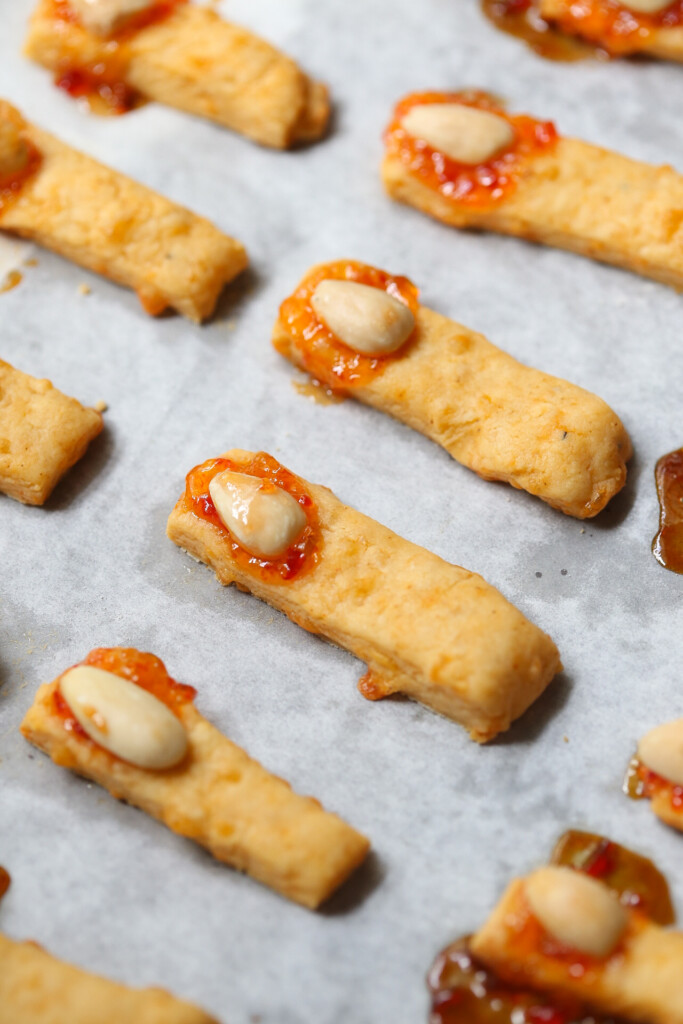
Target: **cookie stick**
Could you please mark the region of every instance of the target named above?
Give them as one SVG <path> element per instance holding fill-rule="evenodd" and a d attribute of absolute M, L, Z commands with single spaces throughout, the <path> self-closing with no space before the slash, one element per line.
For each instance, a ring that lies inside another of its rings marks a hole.
<path fill-rule="evenodd" d="M 485 742 L 505 730 L 541 694 L 561 667 L 554 642 L 479 576 L 447 562 L 342 503 L 326 488 L 308 483 L 285 470 L 271 455 L 234 450 L 189 472 L 185 492 L 169 517 L 167 532 L 172 541 L 214 570 L 219 582 L 248 590 L 287 614 L 295 623 L 344 647 L 369 665 L 359 689 L 371 700 L 402 692 L 463 725 L 477 742 Z M 281 505 L 283 492 L 305 511 L 305 525 Z"/>
<path fill-rule="evenodd" d="M 683 1024 L 683 977 L 680 968 L 683 957 L 683 934 L 658 927 L 637 911 L 620 905 L 617 896 L 599 881 L 564 867 L 547 867 L 512 882 L 489 919 L 471 941 L 472 953 L 506 980 L 588 1003 L 592 1008 L 640 1024 Z"/>
<path fill-rule="evenodd" d="M 92 87 L 107 86 L 112 96 L 120 95 L 120 86 L 139 95 L 215 121 L 267 146 L 281 148 L 318 139 L 325 131 L 330 114 L 327 87 L 310 79 L 291 59 L 248 30 L 225 21 L 212 9 L 175 0 L 160 3 L 123 0 L 71 0 L 67 2 L 40 0 L 31 20 L 25 50 L 28 57 L 49 69 L 67 83 L 70 76 L 81 85 L 89 73 Z"/>
<path fill-rule="evenodd" d="M 506 481 L 537 496 L 567 514 L 581 518 L 594 517 L 625 484 L 626 464 L 632 453 L 631 442 L 618 416 L 598 397 L 574 385 L 521 364 L 476 333 L 419 304 L 416 290 L 409 281 L 350 260 L 314 267 L 282 306 L 273 332 L 273 345 L 279 352 L 322 383 L 396 417 L 440 444 L 456 459 L 486 479 Z"/>
<path fill-rule="evenodd" d="M 483 93 L 417 93 L 400 101 L 385 136 L 386 153 L 381 172 L 388 195 L 454 227 L 483 229 L 508 234 L 575 252 L 681 289 L 683 285 L 683 177 L 668 166 L 649 165 L 578 140 L 558 138 L 553 126 L 525 117 L 508 115 L 497 101 Z"/>
<path fill-rule="evenodd" d="M 129 649 L 95 649 L 80 665 L 40 688 L 20 728 L 24 736 L 60 764 L 104 786 L 112 795 L 146 811 L 174 831 L 205 846 L 215 857 L 312 910 L 326 900 L 364 860 L 369 847 L 368 840 L 336 816 L 324 811 L 317 800 L 295 794 L 286 782 L 272 775 L 203 718 L 193 705 L 194 689 L 173 682 L 158 658 Z"/>
<path fill-rule="evenodd" d="M 683 61 L 683 2 L 679 0 L 605 0 L 583 0 L 580 5 L 569 0 L 540 0 L 540 12 L 543 18 L 556 23 L 563 32 L 581 36 L 603 47 L 614 56 L 640 53 L 668 60 Z"/>
<path fill-rule="evenodd" d="M 41 129 L 28 123 L 12 106 L 0 100 L 0 229 L 32 240 L 89 269 L 135 290 L 145 310 L 154 315 L 170 306 L 197 323 L 210 316 L 225 285 L 244 269 L 248 260 L 243 246 L 205 220 L 123 175 L 78 152 Z"/>
<path fill-rule="evenodd" d="M 39 380 L 14 368 L 0 359 L 0 491 L 25 504 L 43 505 L 60 479 L 84 454 L 89 444 L 103 430 L 103 417 L 97 410 L 83 407 L 78 401 L 63 394 L 47 380 Z"/>
<path fill-rule="evenodd" d="M 71 1024 L 119 1024 L 124 1020 L 138 1024 L 217 1024 L 216 1020 L 199 1008 L 179 999 L 158 988 L 133 989 L 96 975 L 91 974 L 54 957 L 33 942 L 16 942 L 0 934 L 0 1024 L 54 1024 L 67 1021 Z"/>

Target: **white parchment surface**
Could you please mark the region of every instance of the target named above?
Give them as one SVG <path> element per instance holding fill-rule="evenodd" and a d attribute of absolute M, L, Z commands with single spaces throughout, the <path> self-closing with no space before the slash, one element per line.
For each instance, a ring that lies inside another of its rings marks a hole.
<path fill-rule="evenodd" d="M 0 94 L 66 140 L 207 216 L 248 245 L 253 269 L 229 289 L 212 324 L 198 328 L 177 317 L 147 318 L 134 295 L 41 251 L 19 287 L 0 296 L 0 357 L 88 403 L 107 400 L 106 431 L 41 510 L 0 498 L 0 858 L 14 882 L 0 909 L 0 928 L 15 938 L 31 937 L 67 960 L 135 985 L 160 984 L 205 1006 L 227 1024 L 421 1024 L 426 1018 L 425 972 L 439 947 L 480 923 L 509 879 L 543 860 L 556 836 L 569 825 L 604 832 L 659 860 L 681 905 L 683 840 L 621 794 L 621 777 L 640 733 L 681 713 L 681 578 L 660 568 L 649 551 L 658 511 L 652 474 L 656 457 L 683 444 L 681 298 L 673 290 L 576 257 L 510 239 L 457 233 L 387 199 L 379 186 L 380 136 L 395 100 L 412 89 L 481 86 L 508 97 L 514 108 L 555 120 L 561 132 L 683 169 L 680 105 L 683 68 L 657 63 L 549 64 L 491 28 L 473 0 L 243 0 L 223 3 L 223 11 L 289 51 L 332 89 L 337 109 L 330 139 L 299 153 L 273 153 L 208 123 L 153 104 L 118 120 L 89 117 L 20 54 L 30 0 L 0 0 Z M 288 466 L 414 541 L 483 575 L 557 640 L 566 671 L 507 737 L 482 750 L 456 725 L 408 701 L 366 702 L 355 689 L 363 665 L 305 632 L 249 595 L 225 589 L 165 538 L 165 521 L 191 466 L 232 446 L 269 450 Z M 294 391 L 293 370 L 268 343 L 278 304 L 312 263 L 345 256 L 411 276 L 429 306 L 483 332 L 519 359 L 596 391 L 621 415 L 637 449 L 626 489 L 596 521 L 581 524 L 506 486 L 484 483 L 412 430 L 353 402 L 322 408 Z M 150 649 L 164 659 L 172 675 L 198 688 L 198 708 L 252 755 L 370 835 L 375 851 L 367 866 L 324 913 L 310 914 L 225 867 L 155 822 L 57 767 L 22 739 L 17 729 L 37 687 L 99 644 Z"/>

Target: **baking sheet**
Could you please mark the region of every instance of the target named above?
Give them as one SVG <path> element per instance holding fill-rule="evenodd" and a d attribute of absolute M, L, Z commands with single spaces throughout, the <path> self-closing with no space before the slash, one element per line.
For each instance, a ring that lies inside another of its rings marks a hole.
<path fill-rule="evenodd" d="M 656 823 L 646 803 L 632 804 L 620 792 L 622 773 L 642 731 L 680 713 L 681 578 L 660 568 L 649 551 L 658 520 L 652 468 L 657 457 L 682 443 L 681 297 L 672 290 L 570 255 L 496 237 L 458 234 L 386 199 L 379 184 L 380 134 L 396 98 L 417 88 L 489 87 L 517 107 L 556 120 L 560 129 L 646 160 L 683 166 L 679 103 L 681 68 L 653 63 L 551 65 L 491 28 L 472 0 L 225 1 L 224 14 L 267 35 L 331 85 L 337 108 L 329 140 L 296 154 L 265 151 L 222 129 L 155 104 L 111 121 L 87 116 L 19 55 L 29 0 L 1 0 L 0 93 L 64 139 L 200 212 L 247 243 L 253 269 L 227 291 L 214 322 L 200 329 L 176 317 L 146 318 L 134 295 L 41 251 L 19 287 L 0 296 L 0 356 L 89 403 L 107 400 L 106 431 L 41 510 L 0 499 L 0 858 L 14 882 L 0 909 L 0 927 L 13 937 L 32 937 L 65 959 L 134 985 L 161 984 L 211 1010 L 227 1024 L 366 1024 L 423 1022 L 428 1007 L 423 977 L 434 954 L 452 938 L 479 925 L 509 878 L 543 860 L 556 836 L 568 825 L 601 831 L 658 859 L 682 908 L 681 838 Z M 406 700 L 366 703 L 356 690 L 361 663 L 304 632 L 251 596 L 225 589 L 165 538 L 165 521 L 191 466 L 231 446 L 268 449 L 289 466 L 409 538 L 483 575 L 557 640 L 566 671 L 507 737 L 481 750 L 457 726 Z M 596 391 L 620 413 L 637 449 L 626 489 L 596 521 L 581 524 L 506 486 L 484 483 L 406 427 L 352 402 L 322 408 L 295 392 L 292 368 L 271 349 L 268 338 L 278 305 L 311 263 L 338 257 L 354 257 L 412 277 L 428 305 L 481 331 L 520 359 Z M 25 743 L 16 730 L 37 686 L 100 644 L 152 649 L 174 676 L 197 687 L 200 711 L 255 757 L 371 836 L 375 853 L 353 882 L 323 913 L 311 914 L 230 870 L 145 816 L 58 768 Z"/>

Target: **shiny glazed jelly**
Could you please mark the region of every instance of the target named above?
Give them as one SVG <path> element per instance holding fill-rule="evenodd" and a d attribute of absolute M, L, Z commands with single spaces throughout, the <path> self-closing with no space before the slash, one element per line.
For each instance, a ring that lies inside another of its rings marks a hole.
<path fill-rule="evenodd" d="M 322 541 L 316 506 L 304 483 L 267 453 L 259 452 L 247 463 L 224 457 L 209 460 L 191 470 L 186 479 L 185 504 L 194 514 L 221 530 L 229 541 L 232 556 L 243 571 L 268 583 L 287 582 L 311 570 L 318 562 Z M 230 533 L 218 515 L 209 492 L 209 484 L 214 477 L 225 470 L 242 473 L 261 478 L 286 491 L 300 504 L 306 514 L 307 525 L 295 543 L 282 556 L 270 558 L 256 556 L 245 549 Z"/>
<path fill-rule="evenodd" d="M 101 51 L 96 59 L 84 64 L 74 63 L 66 60 L 54 77 L 55 85 L 74 98 L 86 101 L 92 112 L 103 115 L 122 115 L 144 104 L 144 98 L 125 81 L 128 58 L 126 43 L 136 33 L 169 17 L 178 7 L 189 0 L 161 0 L 129 18 L 121 28 L 101 41 Z M 79 25 L 79 18 L 67 0 L 51 0 L 53 18 Z"/>
<path fill-rule="evenodd" d="M 98 648 L 91 651 L 79 665 L 91 666 L 124 678 L 146 690 L 162 702 L 178 717 L 181 708 L 195 699 L 196 691 L 193 687 L 179 683 L 170 677 L 163 662 L 153 654 L 142 652 L 135 649 L 118 647 L 116 648 Z M 97 745 L 81 727 L 61 693 L 58 680 L 53 696 L 55 710 L 63 720 L 65 729 L 97 747 Z"/>
<path fill-rule="evenodd" d="M 666 568 L 678 573 L 683 573 L 683 448 L 659 458 L 655 471 L 655 478 L 660 507 L 660 524 L 659 531 L 654 539 L 652 549 L 657 560 Z"/>
<path fill-rule="evenodd" d="M 496 206 L 513 192 L 525 164 L 533 157 L 552 148 L 558 139 L 557 131 L 551 122 L 543 122 L 526 115 L 511 115 L 506 112 L 500 101 L 488 93 L 474 90 L 453 93 L 435 92 L 414 93 L 401 100 L 395 108 L 392 120 L 385 133 L 386 155 L 398 158 L 421 183 L 433 189 L 452 202 L 477 209 L 485 210 Z M 414 106 L 438 103 L 459 103 L 488 111 L 505 119 L 513 127 L 515 139 L 511 147 L 487 161 L 474 167 L 454 161 L 422 140 L 411 136 L 401 125 L 403 118 Z"/>
<path fill-rule="evenodd" d="M 393 275 L 357 261 L 337 261 L 317 268 L 306 277 L 292 295 L 283 302 L 280 308 L 280 316 L 300 355 L 305 368 L 314 380 L 335 392 L 342 392 L 367 384 L 387 366 L 390 361 L 400 358 L 410 344 L 410 337 L 397 351 L 385 356 L 370 356 L 356 352 L 343 343 L 315 313 L 311 301 L 315 289 L 323 280 L 345 280 L 378 288 L 407 305 L 413 314 L 417 314 L 419 291 L 408 278 Z"/>

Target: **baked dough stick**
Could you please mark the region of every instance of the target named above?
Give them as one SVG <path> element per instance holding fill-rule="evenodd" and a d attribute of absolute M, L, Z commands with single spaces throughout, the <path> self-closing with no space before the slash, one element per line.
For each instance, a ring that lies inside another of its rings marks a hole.
<path fill-rule="evenodd" d="M 619 928 L 623 923 L 623 911 L 614 903 L 615 899 L 640 912 L 659 925 L 670 925 L 675 919 L 667 881 L 651 861 L 599 835 L 570 831 L 560 838 L 552 854 L 553 870 L 541 872 L 541 891 L 544 878 L 547 897 L 548 879 L 557 881 L 557 867 L 576 869 L 569 877 L 560 870 L 560 881 L 569 881 L 577 910 L 575 914 L 567 913 L 559 923 L 569 944 L 589 942 L 595 954 L 595 942 L 601 935 L 614 936 L 613 920 Z M 583 1001 L 552 991 L 541 993 L 530 986 L 503 979 L 472 953 L 470 935 L 453 942 L 439 954 L 428 974 L 434 1024 L 541 1024 L 617 1024 L 616 1017 L 589 1010 Z M 586 961 L 564 946 L 565 964 L 584 970 Z M 558 912 L 563 904 L 555 902 L 554 927 L 558 927 Z M 586 880 L 577 879 L 576 871 L 591 876 Z M 613 895 L 603 889 L 594 879 L 611 888 Z"/>
<path fill-rule="evenodd" d="M 248 590 L 285 613 L 299 625 L 351 651 L 368 664 L 368 672 L 359 685 L 363 695 L 375 700 L 396 693 L 406 694 L 463 725 L 477 742 L 486 742 L 504 730 L 535 701 L 561 667 L 555 643 L 479 576 L 445 561 L 340 502 L 329 489 L 296 478 L 269 455 L 234 450 L 189 472 L 186 489 L 169 517 L 167 532 L 172 541 L 215 571 L 219 582 Z M 293 497 L 306 514 L 302 521 L 284 521 L 284 496 Z M 261 543 L 267 529 L 279 538 L 276 547 Z"/>
<path fill-rule="evenodd" d="M 279 148 L 320 138 L 326 128 L 330 112 L 327 87 L 311 80 L 292 60 L 246 29 L 228 23 L 211 9 L 181 2 L 148 3 L 143 0 L 76 0 L 69 2 L 40 0 L 30 23 L 25 54 L 54 72 L 62 86 L 76 92 L 89 88 L 125 108 L 137 95 L 211 119 L 264 145 Z"/>
<path fill-rule="evenodd" d="M 624 786 L 625 791 L 632 799 L 650 799 L 653 813 L 666 824 L 683 832 L 683 719 L 677 719 L 656 727 L 644 735 L 639 742 L 636 755 L 630 763 Z"/>
<path fill-rule="evenodd" d="M 0 359 L 0 491 L 26 504 L 43 505 L 60 479 L 84 454 L 88 445 L 103 429 L 103 420 L 100 413 L 61 393 L 47 380 L 37 379 L 14 368 Z"/>
<path fill-rule="evenodd" d="M 381 171 L 386 190 L 393 197 L 455 227 L 492 230 L 565 249 L 622 267 L 677 288 L 683 287 L 683 177 L 667 166 L 657 167 L 639 162 L 578 140 L 558 138 L 552 125 L 525 117 L 508 115 L 493 98 L 481 93 L 417 93 L 399 102 L 385 137 L 386 155 Z"/>
<path fill-rule="evenodd" d="M 543 18 L 555 22 L 566 33 L 581 36 L 601 46 L 615 56 L 640 53 L 675 61 L 683 61 L 683 0 L 598 0 L 581 0 L 580 5 L 570 0 L 540 0 L 540 12 Z"/>
<path fill-rule="evenodd" d="M 313 268 L 281 308 L 272 339 L 276 349 L 319 381 L 386 412 L 441 444 L 454 458 L 486 479 L 504 480 L 535 495 L 569 515 L 584 518 L 595 516 L 626 483 L 626 461 L 632 453 L 630 440 L 619 418 L 601 399 L 575 385 L 522 365 L 480 335 L 420 305 L 412 283 L 359 263 L 342 261 Z M 390 352 L 381 346 L 386 339 L 399 345 Z M 391 334 L 399 317 L 403 331 Z M 375 354 L 367 354 L 367 339 Z M 352 346 L 366 345 L 366 352 Z"/>
<path fill-rule="evenodd" d="M 6 191 L 0 190 L 0 229 L 28 238 L 93 271 L 135 290 L 145 310 L 154 316 L 170 306 L 197 323 L 211 316 L 223 287 L 247 266 L 247 257 L 242 244 L 219 231 L 214 225 L 123 175 L 74 150 L 46 132 L 26 122 L 14 108 L 0 100 L 0 177 L 5 156 L 6 168 L 25 152 L 34 156 L 28 175 L 20 161 L 6 179 Z"/>
<path fill-rule="evenodd" d="M 370 847 L 367 839 L 333 814 L 325 812 L 317 800 L 295 794 L 286 782 L 272 775 L 202 717 L 193 704 L 194 690 L 171 679 L 159 658 L 130 649 L 95 649 L 81 664 L 40 689 L 20 728 L 24 736 L 60 764 L 98 783 L 116 797 L 142 809 L 178 833 L 202 844 L 217 858 L 311 909 L 325 901 L 363 861 Z"/>
<path fill-rule="evenodd" d="M 575 997 L 595 1009 L 640 1024 L 683 1024 L 683 934 L 663 929 L 635 910 L 624 907 L 610 890 L 600 882 L 567 868 L 550 867 L 512 882 L 488 921 L 470 942 L 473 954 L 506 980 L 560 996 Z"/>
<path fill-rule="evenodd" d="M 131 989 L 112 981 L 89 973 L 55 958 L 32 942 L 18 943 L 0 934 L 0 1024 L 116 1024 L 126 1021 L 136 1024 L 217 1024 L 215 1019 L 200 1009 L 157 988 Z"/>

